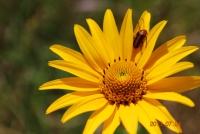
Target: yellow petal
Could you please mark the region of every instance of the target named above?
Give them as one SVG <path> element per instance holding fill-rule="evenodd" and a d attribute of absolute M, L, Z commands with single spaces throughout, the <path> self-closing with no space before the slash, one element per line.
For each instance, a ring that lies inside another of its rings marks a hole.
<path fill-rule="evenodd" d="M 92 111 L 96 110 L 104 106 L 107 102 L 107 100 L 105 99 L 103 94 L 94 94 L 96 95 L 92 95 L 85 97 L 81 99 L 67 110 L 64 114 L 61 120 L 63 123 L 68 121 L 69 119 L 73 118 L 73 117 L 85 112 Z"/>
<path fill-rule="evenodd" d="M 151 15 L 148 11 L 144 11 L 139 20 L 138 23 L 137 23 L 133 33 L 133 39 L 135 39 L 135 37 L 139 30 L 147 30 L 147 33 L 149 33 L 150 21 Z M 141 56 L 142 51 L 141 53 L 141 48 L 140 47 L 136 49 L 133 47 L 132 57 L 132 61 L 135 61 L 137 64 L 139 60 Z M 146 45 L 146 42 L 143 43 L 143 47 L 142 49 L 145 49 Z"/>
<path fill-rule="evenodd" d="M 200 77 L 198 76 L 182 76 L 180 77 L 172 77 L 163 79 L 157 82 L 150 85 L 148 85 L 148 90 L 152 92 L 154 91 L 155 92 L 184 92 L 195 88 L 200 86 Z"/>
<path fill-rule="evenodd" d="M 66 61 L 78 63 L 81 62 L 81 64 L 87 64 L 87 63 L 84 58 L 84 56 L 80 53 L 72 49 L 59 45 L 56 44 L 52 46 L 51 45 L 50 49 L 57 54 Z"/>
<path fill-rule="evenodd" d="M 135 105 L 131 103 L 130 106 L 128 106 L 120 105 L 119 110 L 119 115 L 122 122 L 126 130 L 129 134 L 133 134 L 137 133 L 138 121 L 138 112 Z"/>
<path fill-rule="evenodd" d="M 163 44 L 158 48 L 154 51 L 153 52 L 150 58 L 147 63 L 144 67 L 145 71 L 146 70 L 152 67 L 157 61 L 159 59 L 163 56 L 169 53 L 170 52 L 180 48 L 183 46 L 186 40 L 185 38 L 187 37 L 184 36 L 179 36 L 175 38 L 174 38 L 167 42 Z"/>
<path fill-rule="evenodd" d="M 84 97 L 95 94 L 99 94 L 101 92 L 99 91 L 88 91 L 86 92 L 80 91 L 77 92 L 69 93 L 61 97 L 55 101 L 50 105 L 46 111 L 46 114 L 48 114 L 52 112 L 62 108 L 65 107 L 66 107 L 73 104 L 77 102 Z"/>
<path fill-rule="evenodd" d="M 101 71 L 102 68 L 105 68 L 104 60 L 102 56 L 100 56 L 106 52 L 102 52 L 98 50 L 95 46 L 96 45 L 89 33 L 82 27 L 78 25 L 75 25 L 74 28 L 75 35 L 80 48 L 84 55 L 86 59 L 95 70 Z"/>
<path fill-rule="evenodd" d="M 189 47 L 184 47 L 171 52 L 170 52 L 157 60 L 153 66 L 148 69 L 150 70 L 146 70 L 149 74 L 147 75 L 150 75 L 150 72 L 154 70 L 157 71 L 161 70 L 159 69 L 164 69 L 170 67 L 181 59 L 199 49 L 197 48 L 199 47 L 193 46 L 187 46 Z"/>
<path fill-rule="evenodd" d="M 151 114 L 164 125 L 161 126 L 165 126 L 167 127 L 173 131 L 177 133 L 181 133 L 182 131 L 179 125 L 178 124 L 174 125 L 171 125 L 176 123 L 176 121 L 175 120 L 171 120 L 166 114 L 168 113 L 165 113 L 162 111 L 155 105 L 148 102 L 149 99 L 145 99 L 145 101 L 143 100 L 140 102 L 143 107 L 148 110 L 151 111 Z M 156 122 L 156 125 L 160 126 L 162 124 L 158 124 L 158 122 Z M 166 123 L 171 123 L 170 125 Z"/>
<path fill-rule="evenodd" d="M 118 111 L 117 110 L 116 108 L 115 110 L 111 116 L 106 120 L 105 121 L 103 127 L 103 129 L 102 134 L 114 134 L 114 133 L 116 129 L 120 124 L 120 120 Z"/>
<path fill-rule="evenodd" d="M 171 115 L 167 109 L 158 101 L 154 99 L 147 98 L 143 98 L 147 101 L 149 102 L 147 103 L 150 103 L 155 106 L 165 114 L 171 121 L 176 122 L 175 120 Z M 176 127 L 178 127 L 180 131 L 182 131 L 180 127 L 178 126 Z"/>
<path fill-rule="evenodd" d="M 111 45 L 112 51 L 113 49 L 115 59 L 118 59 L 119 57 L 120 56 L 118 51 L 122 51 L 120 49 L 119 34 L 115 21 L 114 17 L 111 10 L 109 9 L 107 9 L 104 17 L 103 27 L 103 31 L 105 35 L 105 38 L 106 36 L 109 43 Z"/>
<path fill-rule="evenodd" d="M 88 81 L 86 80 L 81 78 L 75 77 L 71 77 L 67 78 L 64 78 L 51 81 L 45 83 L 41 86 L 40 87 L 39 89 L 41 90 L 52 89 L 64 89 L 68 90 L 85 91 L 90 91 L 97 90 L 99 89 L 98 85 L 99 84 L 94 82 Z"/>
<path fill-rule="evenodd" d="M 151 73 L 147 75 L 147 79 L 148 83 L 147 85 L 149 85 L 158 81 L 166 77 L 176 73 L 184 70 L 187 69 L 194 67 L 193 63 L 189 62 L 181 62 L 177 63 L 168 68 L 164 69 L 157 70 L 151 71 Z"/>
<path fill-rule="evenodd" d="M 89 118 L 86 124 L 85 128 L 83 132 L 83 134 L 93 134 L 94 132 L 100 124 L 109 118 L 113 113 L 116 107 L 116 105 L 110 105 L 108 102 L 105 106 L 98 110 L 93 113 Z"/>
<path fill-rule="evenodd" d="M 149 33 L 149 29 L 150 25 L 151 14 L 146 10 L 147 11 L 144 11 L 139 20 L 138 23 L 137 23 L 133 33 L 133 35 L 136 35 L 139 30 L 143 30 L 143 29 L 147 30 L 147 33 Z"/>
<path fill-rule="evenodd" d="M 146 107 L 139 103 L 141 102 L 139 101 L 136 106 L 138 114 L 139 118 L 138 116 L 139 121 L 146 129 L 150 134 L 162 134 L 162 133 L 159 126 L 158 125 L 154 126 L 150 126 L 150 123 L 156 121 L 156 119 L 147 108 L 146 110 L 145 108 Z"/>
<path fill-rule="evenodd" d="M 124 18 L 120 32 L 120 39 L 122 47 L 122 49 L 120 49 L 122 52 L 122 59 L 127 59 L 128 61 L 131 60 L 132 53 L 133 41 L 133 31 L 132 16 L 132 10 L 130 9 L 129 8 Z"/>
<path fill-rule="evenodd" d="M 93 39 L 95 43 L 95 48 L 99 51 L 101 52 L 101 56 L 103 60 L 105 65 L 107 65 L 109 63 L 113 63 L 114 61 L 113 62 L 114 57 L 114 53 L 112 49 L 111 50 L 111 45 L 107 41 L 102 31 L 96 22 L 91 19 L 87 19 L 87 22 L 89 26 L 92 36 Z"/>
<path fill-rule="evenodd" d="M 151 55 L 155 45 L 157 39 L 160 33 L 164 27 L 167 22 L 168 21 L 162 21 L 160 22 L 152 28 L 148 35 L 147 34 L 147 45 L 142 52 L 142 54 L 140 60 L 139 59 L 138 66 L 140 67 L 144 67 Z M 144 42 L 145 44 L 146 42 L 146 41 Z"/>
<path fill-rule="evenodd" d="M 65 71 L 75 75 L 81 78 L 88 80 L 88 81 L 99 82 L 99 77 L 100 79 L 101 75 L 88 66 L 89 67 L 77 65 L 72 63 L 61 60 L 53 60 L 55 61 L 50 61 L 48 64 L 49 66 Z"/>
<path fill-rule="evenodd" d="M 188 98 L 177 93 L 171 92 L 160 92 L 162 93 L 158 92 L 159 93 L 154 92 L 156 93 L 148 93 L 142 96 L 145 98 L 151 98 L 165 100 L 178 102 L 188 106 L 193 107 L 194 105 L 193 101 Z M 174 88 L 176 88 L 175 86 Z"/>

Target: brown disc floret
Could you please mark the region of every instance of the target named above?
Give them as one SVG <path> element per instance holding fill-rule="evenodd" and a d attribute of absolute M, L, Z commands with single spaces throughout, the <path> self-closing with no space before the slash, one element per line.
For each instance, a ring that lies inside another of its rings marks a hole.
<path fill-rule="evenodd" d="M 144 73 L 143 69 L 137 67 L 137 64 L 133 63 L 135 62 L 128 61 L 130 62 L 124 61 L 117 61 L 119 62 L 114 62 L 111 66 L 109 63 L 109 66 L 105 69 L 104 70 L 103 76 L 100 82 L 100 88 L 105 97 L 110 103 L 114 103 L 128 105 L 131 103 L 135 103 L 140 100 L 145 93 L 146 91 L 146 82 L 147 84 L 145 72 Z"/>

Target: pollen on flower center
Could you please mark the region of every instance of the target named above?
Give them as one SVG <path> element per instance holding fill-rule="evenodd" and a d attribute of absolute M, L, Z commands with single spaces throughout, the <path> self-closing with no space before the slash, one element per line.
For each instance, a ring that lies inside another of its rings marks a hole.
<path fill-rule="evenodd" d="M 138 68 L 136 64 L 134 62 L 118 61 L 111 65 L 109 64 L 110 67 L 107 67 L 104 71 L 103 77 L 100 82 L 100 88 L 105 97 L 109 102 L 114 103 L 126 105 L 128 105 L 131 103 L 135 103 L 142 98 L 142 95 L 145 94 L 146 90 L 146 77 L 145 73 L 142 69 Z"/>

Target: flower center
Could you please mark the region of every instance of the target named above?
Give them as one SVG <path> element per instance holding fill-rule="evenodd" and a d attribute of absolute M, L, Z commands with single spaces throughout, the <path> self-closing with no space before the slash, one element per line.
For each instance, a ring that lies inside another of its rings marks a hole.
<path fill-rule="evenodd" d="M 118 61 L 113 64 L 105 69 L 104 72 L 103 77 L 100 82 L 100 88 L 105 97 L 109 102 L 113 104 L 114 103 L 126 105 L 128 105 L 131 103 L 135 103 L 141 99 L 142 99 L 142 95 L 144 95 L 146 91 L 146 82 L 147 84 L 145 72 L 141 69 L 136 66 L 138 65 L 133 63 L 135 62 Z"/>

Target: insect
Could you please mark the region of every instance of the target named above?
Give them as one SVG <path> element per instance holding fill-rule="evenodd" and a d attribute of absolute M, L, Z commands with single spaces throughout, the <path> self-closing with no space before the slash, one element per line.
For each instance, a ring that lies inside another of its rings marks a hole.
<path fill-rule="evenodd" d="M 147 30 L 143 29 L 144 30 L 139 30 L 135 36 L 134 35 L 133 47 L 136 49 L 140 47 L 141 48 L 143 47 L 143 43 L 144 43 L 146 39 L 147 41 Z M 147 44 L 146 45 L 147 47 Z"/>

